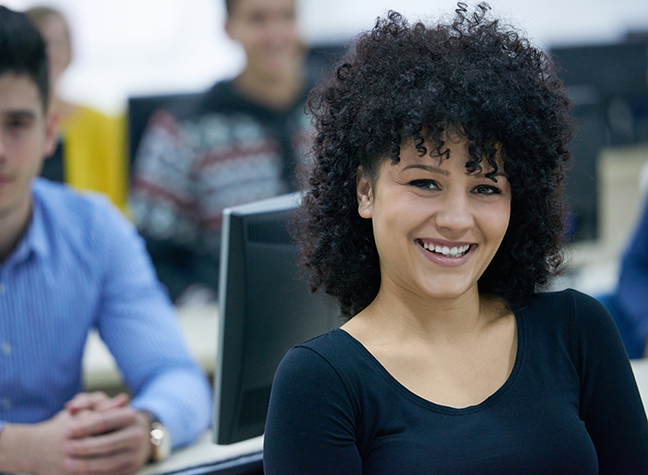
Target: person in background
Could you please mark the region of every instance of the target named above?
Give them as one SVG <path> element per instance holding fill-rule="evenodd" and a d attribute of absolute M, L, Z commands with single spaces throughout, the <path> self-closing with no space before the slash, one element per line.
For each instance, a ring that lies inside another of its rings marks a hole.
<path fill-rule="evenodd" d="M 561 192 L 564 162 L 570 157 L 566 146 L 573 133 L 570 100 L 549 58 L 516 30 L 493 16 L 484 2 L 473 8 L 459 2 L 455 15 L 432 24 L 410 23 L 394 12 L 378 20 L 373 30 L 358 36 L 353 48 L 310 98 L 318 134 L 306 189 L 295 226 L 311 285 L 337 297 L 347 321 L 341 327 L 290 349 L 277 370 L 272 388 L 264 439 L 264 475 L 517 474 L 587 475 L 648 474 L 648 422 L 631 366 L 610 315 L 596 299 L 575 291 L 544 292 L 550 279 L 560 269 L 563 219 Z"/>
<path fill-rule="evenodd" d="M 311 133 L 310 121 L 305 114 L 305 102 L 309 84 L 305 69 L 305 48 L 298 34 L 295 0 L 227 0 L 225 29 L 229 37 L 243 46 L 247 59 L 245 69 L 236 78 L 218 82 L 205 95 L 197 109 L 187 116 L 177 117 L 167 110 L 161 110 L 152 116 L 136 156 L 130 198 L 130 208 L 134 222 L 145 239 L 160 279 L 168 288 L 173 301 L 181 302 L 197 288 L 206 289 L 213 299 L 218 286 L 218 266 L 223 208 L 294 191 L 293 170 L 303 155 Z"/>
<path fill-rule="evenodd" d="M 629 357 L 633 359 L 640 358 L 648 358 L 648 199 L 646 199 L 643 206 L 643 211 L 636 228 L 622 255 L 618 282 L 614 292 L 598 297 L 612 315 L 619 330 Z"/>
<path fill-rule="evenodd" d="M 158 281 L 142 240 L 131 223 L 103 196 L 92 193 L 80 195 L 65 185 L 38 177 L 45 157 L 53 150 L 56 140 L 56 118 L 48 109 L 50 91 L 44 40 L 25 14 L 0 7 L 0 472 L 43 474 L 89 473 L 112 475 L 134 473 L 150 460 L 162 460 L 172 447 L 182 446 L 197 440 L 211 423 L 212 395 L 206 376 L 191 356 L 182 337 L 173 307 Z M 112 397 L 100 392 L 85 393 L 82 386 L 82 356 L 88 332 L 95 327 L 116 361 L 132 399 L 122 394 Z"/>
<path fill-rule="evenodd" d="M 59 139 L 55 153 L 44 165 L 42 176 L 57 181 L 62 181 L 80 190 L 91 190 L 107 194 L 114 204 L 126 212 L 127 198 L 128 168 L 126 154 L 124 115 L 110 116 L 84 105 L 70 103 L 59 96 L 57 87 L 61 76 L 72 61 L 72 46 L 69 27 L 62 13 L 50 7 L 33 7 L 25 12 L 39 30 L 46 44 L 48 59 L 50 82 L 51 112 L 58 117 L 58 133 Z"/>

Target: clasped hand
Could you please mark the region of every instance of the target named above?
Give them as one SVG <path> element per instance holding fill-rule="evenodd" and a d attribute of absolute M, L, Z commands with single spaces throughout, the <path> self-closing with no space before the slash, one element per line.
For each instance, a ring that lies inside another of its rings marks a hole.
<path fill-rule="evenodd" d="M 42 423 L 40 451 L 31 456 L 41 460 L 34 473 L 40 475 L 75 475 L 96 474 L 125 475 L 136 472 L 146 463 L 150 456 L 149 433 L 149 425 L 146 418 L 128 405 L 128 398 L 124 393 L 112 398 L 103 393 L 81 393 L 66 404 L 64 409 L 51 419 Z"/>

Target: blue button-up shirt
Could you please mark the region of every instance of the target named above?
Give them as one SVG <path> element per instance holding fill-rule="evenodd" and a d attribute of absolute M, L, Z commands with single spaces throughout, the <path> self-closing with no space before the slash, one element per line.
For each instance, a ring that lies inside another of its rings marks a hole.
<path fill-rule="evenodd" d="M 3 422 L 32 423 L 48 419 L 62 409 L 65 402 L 82 390 L 82 355 L 88 331 L 95 327 L 114 357 L 126 383 L 134 396 L 131 406 L 154 412 L 168 429 L 174 446 L 186 444 L 196 439 L 211 422 L 212 403 L 210 387 L 202 371 L 190 355 L 181 335 L 173 307 L 157 280 L 142 240 L 128 221 L 104 199 L 97 196 L 80 196 L 64 186 L 37 179 L 33 183 L 33 211 L 29 227 L 14 251 L 0 266 L 0 430 Z"/>

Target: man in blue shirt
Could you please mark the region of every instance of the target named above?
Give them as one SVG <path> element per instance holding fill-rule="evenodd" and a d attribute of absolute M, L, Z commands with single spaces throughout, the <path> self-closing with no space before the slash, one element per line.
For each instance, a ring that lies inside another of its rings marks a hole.
<path fill-rule="evenodd" d="M 128 474 L 137 471 L 148 461 L 162 458 L 169 447 L 190 444 L 207 428 L 211 418 L 212 401 L 209 383 L 183 343 L 172 306 L 156 278 L 143 243 L 132 225 L 102 197 L 78 195 L 66 187 L 36 177 L 55 142 L 55 119 L 48 111 L 48 78 L 44 44 L 38 32 L 24 15 L 0 6 L 0 472 L 27 472 L 37 474 Z M 82 354 L 88 331 L 95 327 L 112 353 L 133 396 L 131 401 L 124 394 L 111 398 L 103 393 L 84 394 L 81 381 Z"/>

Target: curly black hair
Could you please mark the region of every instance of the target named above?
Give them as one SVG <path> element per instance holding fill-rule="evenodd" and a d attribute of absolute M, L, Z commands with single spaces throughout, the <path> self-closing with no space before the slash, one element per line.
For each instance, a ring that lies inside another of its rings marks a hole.
<path fill-rule="evenodd" d="M 295 221 L 295 232 L 313 291 L 319 288 L 338 298 L 344 316 L 352 317 L 372 302 L 380 287 L 379 261 L 370 220 L 359 217 L 356 184 L 358 166 L 374 178 L 383 160 L 399 161 L 401 141 L 413 140 L 421 155 L 428 153 L 424 144 L 436 144 L 431 154 L 442 154 L 444 133 L 458 131 L 468 139 L 471 159 L 466 165 L 468 174 L 480 170 L 480 163 L 484 158 L 496 173 L 499 152 L 513 192 L 509 226 L 498 252 L 478 282 L 480 293 L 499 296 L 514 306 L 539 289 L 560 268 L 564 208 L 561 189 L 564 162 L 570 157 L 566 146 L 573 133 L 571 104 L 550 59 L 514 29 L 491 17 L 489 5 L 481 3 L 471 10 L 460 2 L 452 20 L 429 27 L 421 22 L 411 25 L 395 11 L 378 20 L 371 31 L 361 34 L 328 78 L 310 93 L 309 104 L 318 133 L 307 178 L 305 195 Z"/>

